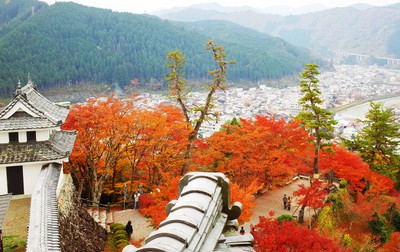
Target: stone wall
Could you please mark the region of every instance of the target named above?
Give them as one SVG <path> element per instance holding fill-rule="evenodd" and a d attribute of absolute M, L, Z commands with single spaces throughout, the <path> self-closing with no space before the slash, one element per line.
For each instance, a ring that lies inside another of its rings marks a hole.
<path fill-rule="evenodd" d="M 58 201 L 60 232 L 60 243 L 62 251 L 68 252 L 76 251 L 99 252 L 104 250 L 107 237 L 107 231 L 96 222 L 93 219 L 80 204 L 70 175 L 66 175 L 65 183 L 60 192 Z"/>

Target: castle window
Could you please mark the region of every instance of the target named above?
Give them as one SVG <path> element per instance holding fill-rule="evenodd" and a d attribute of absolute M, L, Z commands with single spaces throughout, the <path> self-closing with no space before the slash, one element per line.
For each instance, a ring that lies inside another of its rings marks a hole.
<path fill-rule="evenodd" d="M 30 141 L 36 141 L 36 131 L 27 131 L 27 139 L 28 143 Z"/>
<path fill-rule="evenodd" d="M 9 132 L 9 142 L 12 143 L 17 143 L 19 142 L 18 133 L 19 132 Z"/>

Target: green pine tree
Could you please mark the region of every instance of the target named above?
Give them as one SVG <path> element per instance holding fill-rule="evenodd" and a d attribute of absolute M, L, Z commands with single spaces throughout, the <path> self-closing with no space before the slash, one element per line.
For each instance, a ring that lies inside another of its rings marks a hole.
<path fill-rule="evenodd" d="M 382 102 L 376 103 L 370 101 L 370 108 L 364 119 L 358 121 L 363 123 L 364 127 L 359 131 L 354 140 L 345 140 L 344 142 L 347 147 L 354 151 L 358 151 L 365 162 L 369 165 L 370 169 L 391 178 L 399 186 L 400 166 L 399 144 L 400 142 L 400 124 L 397 123 L 397 119 L 394 113 L 389 109 L 385 109 Z"/>
<path fill-rule="evenodd" d="M 303 108 L 296 118 L 301 120 L 306 130 L 309 130 L 314 137 L 315 148 L 313 166 L 314 174 L 319 174 L 319 169 L 318 165 L 319 159 L 319 152 L 324 146 L 329 145 L 329 140 L 333 139 L 334 125 L 337 123 L 334 119 L 332 115 L 328 110 L 321 107 L 323 101 L 320 97 L 321 93 L 319 89 L 317 76 L 319 73 L 317 64 L 307 64 L 305 70 L 300 76 L 302 79 L 300 83 L 300 89 L 304 96 L 299 101 L 299 105 Z"/>

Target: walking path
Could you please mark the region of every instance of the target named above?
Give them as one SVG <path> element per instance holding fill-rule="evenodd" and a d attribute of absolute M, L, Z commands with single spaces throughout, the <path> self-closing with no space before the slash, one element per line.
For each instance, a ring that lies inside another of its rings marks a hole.
<path fill-rule="evenodd" d="M 136 241 L 142 238 L 147 238 L 149 235 L 154 229 L 148 225 L 150 224 L 145 217 L 140 214 L 138 210 L 131 209 L 127 209 L 122 211 L 114 212 L 114 222 L 119 223 L 123 223 L 124 225 L 130 220 L 133 227 L 133 229 L 132 238 Z"/>
<path fill-rule="evenodd" d="M 254 213 L 249 222 L 248 222 L 243 225 L 246 232 L 250 231 L 250 225 L 256 225 L 259 221 L 259 216 L 269 216 L 269 211 L 274 211 L 274 216 L 277 217 L 284 214 L 291 214 L 295 216 L 299 216 L 298 215 L 300 208 L 296 209 L 298 208 L 297 201 L 295 197 L 293 197 L 293 192 L 298 190 L 300 184 L 304 184 L 308 186 L 310 181 L 306 180 L 299 179 L 294 182 L 284 187 L 267 192 L 260 196 L 255 199 L 255 207 L 253 210 Z M 289 211 L 284 209 L 283 204 L 283 198 L 284 194 L 292 199 L 291 210 Z M 309 212 L 306 209 L 304 219 L 305 221 L 309 220 Z M 247 206 L 243 206 L 244 208 Z"/>
<path fill-rule="evenodd" d="M 302 180 L 300 179 L 286 186 L 264 194 L 262 196 L 255 198 L 255 208 L 253 209 L 254 213 L 250 221 L 251 222 L 246 223 L 243 225 L 246 232 L 250 231 L 250 224 L 256 225 L 259 221 L 259 216 L 268 216 L 270 211 L 275 211 L 275 218 L 283 214 L 292 214 L 297 216 L 299 209 L 296 212 L 297 204 L 295 197 L 292 201 L 292 206 L 291 211 L 283 209 L 283 203 L 282 199 L 284 194 L 292 198 L 292 193 L 298 189 L 298 185 L 303 184 L 307 185 L 309 184 L 308 180 Z M 132 237 L 134 240 L 138 240 L 142 238 L 147 238 L 154 229 L 148 225 L 149 223 L 146 218 L 141 215 L 138 210 L 129 209 L 121 211 L 114 212 L 114 222 L 117 222 L 125 224 L 130 220 L 131 220 L 133 228 L 133 232 Z M 305 221 L 309 220 L 309 211 L 305 211 Z M 243 206 L 244 208 L 247 206 Z"/>

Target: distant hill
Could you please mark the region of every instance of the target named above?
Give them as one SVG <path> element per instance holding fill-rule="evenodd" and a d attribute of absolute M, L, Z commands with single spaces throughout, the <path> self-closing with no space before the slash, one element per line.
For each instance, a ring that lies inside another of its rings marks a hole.
<path fill-rule="evenodd" d="M 207 10 L 198 10 L 191 8 L 184 9 L 177 12 L 164 13 L 161 17 L 172 20 L 180 21 L 195 21 L 215 19 L 220 20 L 225 20 L 275 36 L 279 37 L 297 46 L 304 46 L 324 56 L 330 56 L 339 51 L 343 51 L 362 54 L 400 58 L 400 9 L 398 4 L 382 7 L 361 4 L 357 4 L 349 7 L 329 9 L 315 12 L 312 8 L 307 14 L 285 16 L 268 14 L 254 11 L 245 10 L 233 13 L 229 13 L 221 11 Z M 191 18 L 193 20 L 189 20 L 189 13 Z"/>
<path fill-rule="evenodd" d="M 238 12 L 249 11 L 253 11 L 257 12 L 257 9 L 248 6 L 234 7 L 226 7 L 214 2 L 209 2 L 211 3 L 204 3 L 191 5 L 188 7 L 176 7 L 157 12 L 152 14 L 159 16 L 163 15 L 165 13 L 170 13 L 177 12 L 188 9 L 204 10 L 208 11 L 209 10 L 226 13 Z"/>
<path fill-rule="evenodd" d="M 186 25 L 177 25 L 154 16 L 112 12 L 113 11 L 83 6 L 69 2 L 58 2 L 50 6 L 37 1 L 12 0 L 7 2 L 0 1 L 0 13 L 5 14 L 2 18 L 0 36 L 0 95 L 6 95 L 13 91 L 17 80 L 26 81 L 28 73 L 40 88 L 59 87 L 83 82 L 112 84 L 117 83 L 121 86 L 130 85 L 130 80 L 137 78 L 144 87 L 156 83 L 153 88 L 165 88 L 164 76 L 168 72 L 165 62 L 167 53 L 178 49 L 187 57 L 186 78 L 193 80 L 202 80 L 209 77 L 207 71 L 215 68 L 211 54 L 205 50 L 204 42 L 210 39 L 215 39 L 217 43 L 224 46 L 228 54 L 228 60 L 236 60 L 236 64 L 231 67 L 227 74 L 230 81 L 272 79 L 280 78 L 287 75 L 298 75 L 306 63 L 316 62 L 308 51 L 262 33 L 225 22 L 219 26 L 219 30 L 211 29 L 206 32 L 200 32 Z M 246 39 L 251 34 L 252 40 Z"/>
<path fill-rule="evenodd" d="M 305 48 L 301 49 L 279 38 L 269 36 L 269 35 L 225 21 L 211 20 L 206 21 L 190 22 L 177 22 L 175 25 L 191 32 L 209 37 L 213 36 L 216 41 L 224 41 L 228 55 L 234 55 L 237 62 L 246 63 L 241 66 L 241 69 L 249 73 L 251 79 L 261 79 L 266 75 L 270 80 L 274 76 L 287 76 L 293 72 L 285 66 L 292 65 L 299 69 L 303 69 L 304 65 L 301 59 L 308 59 L 313 62 L 309 55 L 309 51 Z M 253 55 L 250 62 L 247 56 L 248 52 Z M 236 80 L 237 69 L 233 69 L 233 75 Z M 322 62 L 313 61 L 322 65 Z M 261 66 L 255 69 L 254 65 Z"/>

